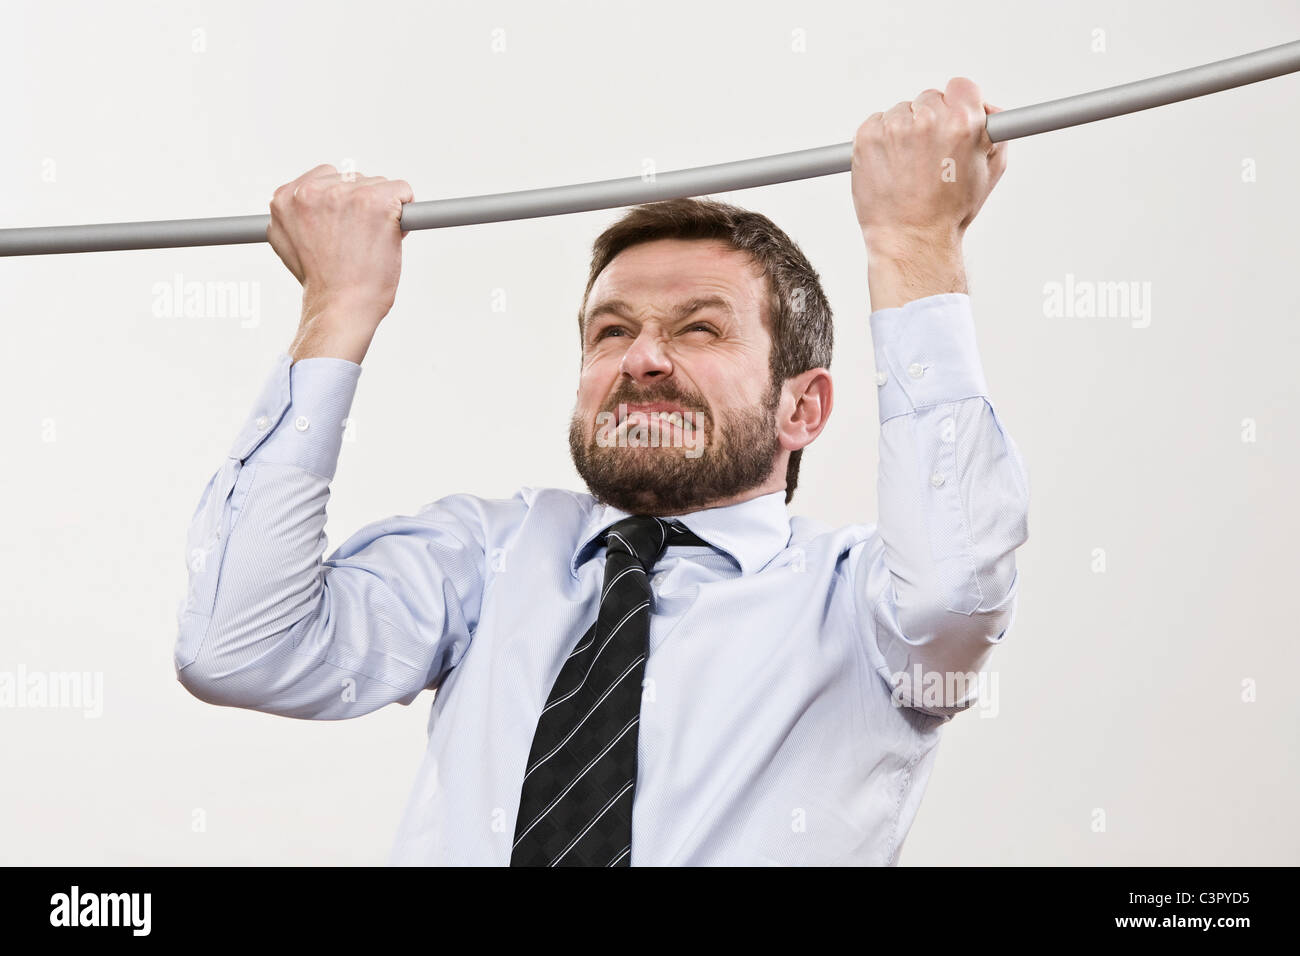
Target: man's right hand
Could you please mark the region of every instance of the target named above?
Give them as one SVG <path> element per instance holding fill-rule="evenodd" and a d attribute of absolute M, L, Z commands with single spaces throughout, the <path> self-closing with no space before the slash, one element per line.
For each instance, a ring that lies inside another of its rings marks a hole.
<path fill-rule="evenodd" d="M 335 167 L 326 163 L 277 188 L 270 203 L 271 219 L 267 237 L 276 253 L 303 286 L 303 309 L 299 331 L 289 351 L 294 362 L 307 357 L 330 356 L 361 362 L 378 325 L 393 305 L 400 274 L 402 231 L 400 227 L 402 204 L 413 201 L 413 191 L 407 182 L 357 174 L 341 175 Z"/>

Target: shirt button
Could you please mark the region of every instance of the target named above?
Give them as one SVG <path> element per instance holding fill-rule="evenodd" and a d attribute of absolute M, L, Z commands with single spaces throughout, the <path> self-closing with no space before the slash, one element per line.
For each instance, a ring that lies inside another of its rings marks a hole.
<path fill-rule="evenodd" d="M 931 476 L 931 484 L 936 488 L 943 486 L 946 480 L 942 474 L 936 473 Z"/>
<path fill-rule="evenodd" d="M 912 363 L 907 369 L 909 376 L 916 380 L 923 376 L 925 370 L 923 366 L 917 363 Z"/>
<path fill-rule="evenodd" d="M 882 371 L 877 371 L 875 374 L 875 384 L 878 386 L 882 386 L 886 384 L 888 377 L 886 373 Z"/>
<path fill-rule="evenodd" d="M 307 417 L 299 415 L 295 420 L 294 425 L 297 430 L 301 432 L 306 431 L 309 426 L 309 421 Z"/>
<path fill-rule="evenodd" d="M 944 442 L 951 443 L 955 442 L 955 424 L 952 416 L 942 420 L 940 424 L 941 428 L 940 430 L 941 438 Z"/>
<path fill-rule="evenodd" d="M 269 419 L 265 416 L 259 416 L 255 421 L 256 428 L 260 431 L 265 431 L 269 426 Z"/>

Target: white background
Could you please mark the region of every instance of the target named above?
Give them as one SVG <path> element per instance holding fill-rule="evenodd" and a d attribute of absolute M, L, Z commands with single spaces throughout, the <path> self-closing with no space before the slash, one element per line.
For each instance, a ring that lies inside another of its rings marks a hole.
<path fill-rule="evenodd" d="M 949 726 L 901 864 L 1300 864 L 1297 794 L 1297 433 L 1300 76 L 1294 75 L 1164 108 L 1011 142 L 1008 171 L 966 237 L 972 300 L 991 399 L 1028 462 L 1032 502 L 1016 624 L 992 661 L 998 680 L 998 716 L 962 715 Z M 865 116 L 964 74 L 994 103 L 1009 109 L 1201 64 L 1300 38 L 1300 9 L 1294 2 L 974 3 L 374 3 L 5 3 L 0 46 L 4 148 L 0 150 L 0 226 L 263 214 L 275 187 L 322 161 L 410 181 L 419 200 L 629 176 L 849 141 Z M 176 608 L 185 591 L 185 531 L 206 479 L 217 469 L 298 318 L 299 287 L 266 244 L 1 259 L 0 670 L 102 672 L 103 717 L 68 710 L 0 709 L 0 864 L 383 863 L 423 749 L 430 696 L 352 722 L 305 722 L 204 705 L 184 692 L 171 670 Z M 613 211 L 411 234 L 398 299 L 366 358 L 330 507 L 330 551 L 360 525 L 458 491 L 506 497 L 522 484 L 580 487 L 565 444 L 579 360 L 575 320 L 594 236 L 620 213 Z M 837 316 L 835 415 L 806 458 L 793 510 L 837 524 L 875 520 L 876 421 L 866 271 L 846 174 L 717 196 L 769 215 L 799 243 L 819 271 Z M 1044 285 L 1075 281 L 1151 283 L 1151 321 L 1045 316 Z M 260 318 L 155 316 L 155 284 L 183 281 L 256 283 Z"/>

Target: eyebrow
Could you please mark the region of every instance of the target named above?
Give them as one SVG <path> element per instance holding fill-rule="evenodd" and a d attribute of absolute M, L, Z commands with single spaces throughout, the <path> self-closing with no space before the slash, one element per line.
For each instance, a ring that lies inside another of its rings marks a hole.
<path fill-rule="evenodd" d="M 702 309 L 717 308 L 734 317 L 734 310 L 728 300 L 716 295 L 694 297 L 684 302 L 673 311 L 673 318 L 679 321 Z M 589 327 L 597 318 L 610 313 L 628 319 L 632 310 L 626 302 L 620 299 L 611 299 L 599 303 L 590 309 L 587 315 L 584 330 Z"/>

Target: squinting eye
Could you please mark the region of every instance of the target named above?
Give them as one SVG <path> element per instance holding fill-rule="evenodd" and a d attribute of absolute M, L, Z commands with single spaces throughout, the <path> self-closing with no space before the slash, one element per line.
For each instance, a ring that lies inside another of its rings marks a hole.
<path fill-rule="evenodd" d="M 608 327 L 597 334 L 596 338 L 597 342 L 613 332 L 622 332 L 621 327 L 615 327 Z"/>
<path fill-rule="evenodd" d="M 713 329 L 709 326 L 703 323 L 698 323 L 688 328 L 687 331 L 701 330 L 712 333 Z"/>

